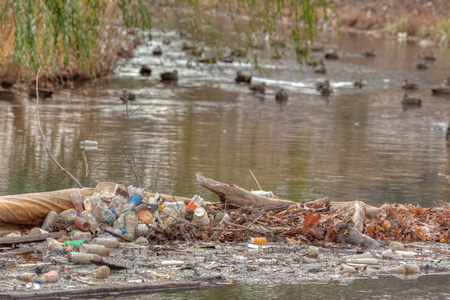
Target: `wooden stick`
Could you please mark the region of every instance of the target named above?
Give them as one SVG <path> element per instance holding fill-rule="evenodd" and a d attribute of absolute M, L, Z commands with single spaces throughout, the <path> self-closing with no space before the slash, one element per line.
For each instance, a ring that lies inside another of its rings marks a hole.
<path fill-rule="evenodd" d="M 339 215 L 343 214 L 347 212 L 351 212 L 349 211 L 356 209 L 356 207 L 352 207 L 348 209 L 339 213 L 337 213 L 324 219 L 319 221 L 319 224 L 324 222 Z"/>
<path fill-rule="evenodd" d="M 249 170 L 251 174 L 256 182 L 260 190 L 262 190 L 261 185 L 260 187 L 259 183 L 251 170 Z"/>

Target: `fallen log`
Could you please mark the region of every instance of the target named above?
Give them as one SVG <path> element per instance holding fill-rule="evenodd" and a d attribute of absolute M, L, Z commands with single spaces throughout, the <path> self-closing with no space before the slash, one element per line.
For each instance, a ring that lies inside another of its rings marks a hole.
<path fill-rule="evenodd" d="M 264 197 L 255 195 L 248 191 L 238 186 L 231 184 L 227 184 L 213 180 L 204 176 L 199 174 L 195 174 L 195 178 L 200 185 L 210 190 L 218 195 L 221 202 L 231 204 L 235 204 L 239 206 L 251 206 L 261 208 L 277 208 L 284 209 L 295 203 L 294 201 L 271 198 Z"/>
<path fill-rule="evenodd" d="M 369 237 L 358 231 L 355 227 L 353 220 L 349 219 L 347 221 L 339 224 L 335 226 L 335 231 L 337 232 L 339 240 L 346 243 L 354 245 L 361 246 L 371 249 L 382 249 L 382 246 L 375 240 Z"/>

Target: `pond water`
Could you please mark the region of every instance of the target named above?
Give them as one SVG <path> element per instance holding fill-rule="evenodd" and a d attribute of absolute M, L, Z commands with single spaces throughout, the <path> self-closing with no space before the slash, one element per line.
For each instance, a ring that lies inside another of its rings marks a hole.
<path fill-rule="evenodd" d="M 338 47 L 341 59 L 326 62 L 328 74 L 317 75 L 307 66 L 299 67 L 293 54 L 286 50 L 282 60 L 260 60 L 261 71 L 253 71 L 248 63 L 203 65 L 202 69 L 189 67 L 189 57 L 180 51 L 182 40 L 174 38 L 170 46 L 162 45 L 164 56 L 158 57 L 151 55 L 152 48 L 161 43 L 162 34 L 155 31 L 153 44 L 138 48 L 133 59 L 126 61 L 116 71 L 116 76 L 86 85 L 56 91 L 53 98 L 41 101 L 39 109 L 43 130 L 47 137 L 51 151 L 59 162 L 80 180 L 84 180 L 85 166 L 79 143 L 83 140 L 98 140 L 99 150 L 86 152 L 92 171 L 89 185 L 94 186 L 103 180 L 137 185 L 125 157 L 130 157 L 131 150 L 125 106 L 115 93 L 128 89 L 137 95 L 137 100 L 129 103 L 131 127 L 134 137 L 133 151 L 143 186 L 151 191 L 190 197 L 199 192 L 207 200 L 216 201 L 216 195 L 200 187 L 194 179 L 194 174 L 199 173 L 219 181 L 236 184 L 248 190 L 259 189 L 249 170 L 254 173 L 262 189 L 272 191 L 279 197 L 298 201 L 327 196 L 333 201 L 362 200 L 375 206 L 386 202 L 413 203 L 428 206 L 447 200 L 450 187 L 443 175 L 450 174 L 450 149 L 445 142 L 445 130 L 450 119 L 449 98 L 432 96 L 430 88 L 441 83 L 450 73 L 450 50 L 442 48 L 421 48 L 416 44 L 367 38 L 348 34 L 340 36 L 322 34 L 317 42 Z M 20 99 L 13 103 L 1 101 L 0 141 L 3 145 L 0 157 L 0 195 L 44 191 L 73 187 L 73 183 L 51 162 L 44 148 L 35 112 L 35 100 Z M 400 103 L 404 92 L 401 88 L 404 79 L 419 82 L 421 87 L 414 95 L 424 100 L 421 108 L 404 109 Z M 252 94 L 246 85 L 234 83 L 236 70 L 245 70 L 254 75 L 252 83 L 265 82 L 268 89 L 263 97 Z M 437 57 L 428 70 L 421 71 L 414 68 L 418 52 L 434 51 Z M 335 92 L 331 97 L 323 97 L 315 91 L 315 82 L 329 78 Z M 159 82 L 159 73 L 178 69 L 180 79 L 176 86 Z M 286 105 L 278 105 L 273 98 L 280 86 L 288 91 L 289 99 Z M 139 76 L 141 64 L 149 64 L 154 71 L 150 77 Z M 374 48 L 378 55 L 372 59 L 361 57 L 360 50 Z M 354 89 L 353 82 L 361 78 L 369 83 L 364 89 Z"/>
<path fill-rule="evenodd" d="M 42 99 L 39 109 L 43 130 L 48 140 L 51 152 L 64 167 L 83 182 L 85 174 L 85 166 L 80 145 L 83 140 L 97 140 L 100 149 L 86 152 L 92 170 L 89 187 L 106 180 L 136 186 L 136 181 L 126 159 L 133 151 L 142 183 L 146 190 L 189 197 L 200 193 L 206 200 L 217 201 L 216 195 L 200 187 L 194 179 L 194 174 L 199 173 L 219 181 L 236 184 L 248 190 L 259 189 L 249 171 L 254 173 L 263 189 L 272 191 L 281 198 L 299 201 L 328 196 L 333 202 L 359 199 L 376 206 L 387 202 L 411 203 L 429 206 L 448 200 L 450 187 L 444 176 L 450 173 L 450 149 L 445 140 L 445 131 L 450 120 L 450 98 L 432 96 L 430 88 L 441 83 L 450 73 L 450 50 L 441 48 L 422 48 L 415 44 L 350 35 L 337 36 L 322 34 L 317 41 L 338 47 L 341 58 L 335 61 L 326 61 L 328 74 L 324 75 L 315 74 L 307 66 L 299 67 L 292 53 L 286 52 L 283 60 L 261 60 L 262 71 L 253 71 L 248 63 L 205 65 L 202 69 L 188 67 L 188 57 L 180 50 L 182 41 L 175 38 L 170 46 L 162 45 L 164 53 L 162 57 L 151 56 L 152 47 L 161 43 L 162 35 L 156 32 L 151 46 L 142 46 L 135 51 L 135 57 L 127 61 L 116 70 L 116 76 L 93 83 L 56 91 L 52 99 Z M 34 101 L 25 98 L 12 102 L 0 101 L 0 195 L 45 191 L 74 187 L 73 183 L 52 163 L 45 150 L 38 126 Z M 197 292 L 151 296 L 151 299 L 224 298 L 257 299 L 262 297 L 283 298 L 360 299 L 388 298 L 403 299 L 441 299 L 450 296 L 447 289 L 448 275 L 434 275 L 405 280 L 390 277 L 324 284 L 258 286 L 240 285 L 212 287 Z M 404 92 L 401 88 L 404 79 L 420 82 L 421 88 L 412 94 L 423 99 L 423 107 L 406 109 L 399 104 Z M 263 97 L 252 94 L 246 85 L 235 84 L 234 79 L 237 70 L 245 70 L 254 75 L 252 82 L 266 82 L 267 90 Z M 136 94 L 137 100 L 130 103 L 130 121 L 135 144 L 131 147 L 125 106 L 116 94 L 126 88 Z M 425 71 L 416 70 L 414 66 L 418 52 L 434 51 L 438 59 Z M 315 82 L 329 78 L 335 92 L 329 97 L 323 97 L 315 91 Z M 176 85 L 164 84 L 159 81 L 159 73 L 178 69 L 180 79 Z M 289 92 L 289 101 L 284 105 L 278 105 L 273 97 L 280 86 Z M 359 51 L 373 47 L 378 54 L 373 60 L 362 57 Z M 149 64 L 154 71 L 150 77 L 139 76 L 139 70 L 142 64 Z M 363 78 L 369 85 L 362 89 L 353 89 L 353 81 Z"/>
<path fill-rule="evenodd" d="M 168 294 L 149 295 L 124 298 L 120 298 L 124 300 L 129 300 L 133 299 L 138 300 L 171 300 L 194 299 L 242 299 L 246 300 L 269 299 L 313 299 L 336 300 L 383 299 L 392 299 L 401 300 L 418 299 L 425 300 L 450 299 L 450 293 L 446 283 L 450 279 L 450 275 L 434 275 L 432 276 L 423 276 L 404 279 L 391 276 L 386 276 L 378 278 L 347 280 L 326 283 L 308 283 L 297 285 L 225 285 L 213 287 L 205 287 L 198 291 Z"/>

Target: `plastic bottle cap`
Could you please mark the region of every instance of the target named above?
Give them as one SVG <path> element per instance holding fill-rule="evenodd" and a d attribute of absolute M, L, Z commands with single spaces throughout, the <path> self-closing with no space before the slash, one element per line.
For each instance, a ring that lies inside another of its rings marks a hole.
<path fill-rule="evenodd" d="M 39 279 L 35 281 L 35 283 L 40 284 L 42 284 L 43 283 L 41 279 Z"/>

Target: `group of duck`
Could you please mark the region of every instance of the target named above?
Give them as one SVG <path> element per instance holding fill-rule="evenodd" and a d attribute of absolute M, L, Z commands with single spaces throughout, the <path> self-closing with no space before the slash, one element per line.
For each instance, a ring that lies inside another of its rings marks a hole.
<path fill-rule="evenodd" d="M 314 67 L 314 72 L 325 74 L 326 70 L 324 59 L 339 60 L 339 53 L 334 49 L 325 49 L 321 46 L 316 46 L 311 49 L 314 52 L 324 52 L 324 58 L 319 60 L 313 55 L 306 63 Z M 264 94 L 266 89 L 265 83 L 251 84 L 252 76 L 245 74 L 241 71 L 238 71 L 235 78 L 235 83 L 249 84 L 249 89 L 253 92 L 259 94 Z M 420 61 L 416 64 L 416 68 L 422 70 L 428 68 L 428 63 L 437 59 L 432 52 L 425 52 L 418 55 Z M 330 96 L 333 90 L 329 80 L 316 82 L 316 89 L 322 96 Z M 194 45 L 187 43 L 183 43 L 181 49 L 192 56 L 201 57 L 203 53 L 203 49 L 199 49 Z M 161 73 L 160 78 L 162 82 L 178 82 L 178 70 L 173 71 Z M 445 80 L 444 85 L 432 88 L 433 94 L 450 94 L 450 77 Z M 421 99 L 411 98 L 405 92 L 401 103 L 405 105 L 421 105 Z M 275 95 L 276 102 L 286 102 L 288 98 L 287 92 L 282 87 Z M 233 62 L 233 57 L 245 55 L 245 54 L 233 52 L 220 58 L 219 60 L 225 62 Z M 419 85 L 415 83 L 411 83 L 406 80 L 401 88 L 409 90 L 419 89 Z M 376 56 L 374 49 L 368 49 L 360 52 L 363 57 L 372 58 Z M 135 100 L 137 96 L 125 90 L 121 96 L 122 100 Z M 143 65 L 140 70 L 141 76 L 151 76 L 152 71 L 150 67 Z M 218 60 L 216 57 L 204 57 L 197 60 L 200 63 L 214 63 Z M 368 84 L 365 80 L 359 79 L 352 84 L 356 88 L 362 88 Z M 152 51 L 153 55 L 157 56 L 161 56 L 163 52 L 160 46 L 156 46 Z M 167 45 L 172 42 L 166 37 L 162 43 Z"/>

